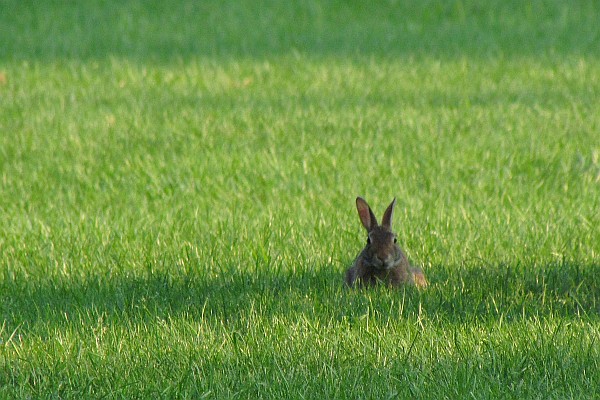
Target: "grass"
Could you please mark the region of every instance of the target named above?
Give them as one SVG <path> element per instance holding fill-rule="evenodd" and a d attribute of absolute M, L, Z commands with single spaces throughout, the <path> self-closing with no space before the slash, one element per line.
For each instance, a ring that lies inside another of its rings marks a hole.
<path fill-rule="evenodd" d="M 3 2 L 0 7 L 0 223 L 0 398 L 489 398 L 597 398 L 600 378 L 600 261 L 600 149 L 598 139 L 600 97 L 599 6 L 591 1 L 490 2 L 378 2 L 367 7 L 359 2 L 303 1 L 293 5 L 203 2 L 81 2 L 74 6 L 57 2 Z M 394 195 L 399 199 L 394 222 L 401 243 L 413 263 L 423 267 L 432 285 L 426 290 L 345 290 L 342 276 L 365 241 L 354 205 L 356 195 L 365 196 L 379 216 Z"/>

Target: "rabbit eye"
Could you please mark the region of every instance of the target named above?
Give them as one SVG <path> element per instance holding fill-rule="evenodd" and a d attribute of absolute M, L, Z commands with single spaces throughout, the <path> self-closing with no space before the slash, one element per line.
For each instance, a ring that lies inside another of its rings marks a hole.
<path fill-rule="evenodd" d="M 396 243 L 397 243 L 397 239 L 398 238 L 394 237 L 393 242 Z"/>
<path fill-rule="evenodd" d="M 371 241 L 370 237 L 367 237 L 367 244 L 370 244 L 371 242 Z"/>

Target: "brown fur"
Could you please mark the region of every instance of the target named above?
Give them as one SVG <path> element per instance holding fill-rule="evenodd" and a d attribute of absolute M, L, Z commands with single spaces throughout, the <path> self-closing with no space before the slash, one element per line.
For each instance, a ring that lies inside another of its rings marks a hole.
<path fill-rule="evenodd" d="M 378 225 L 376 218 L 365 200 L 359 197 L 356 201 L 360 219 L 368 234 L 368 243 L 355 260 L 351 268 L 346 271 L 345 281 L 348 286 L 373 286 L 379 284 L 388 285 L 392 287 L 398 287 L 405 284 L 412 285 L 423 288 L 429 285 L 422 270 L 411 267 L 405 254 L 395 242 L 395 236 L 391 228 L 395 199 L 386 210 L 382 219 L 382 225 Z"/>

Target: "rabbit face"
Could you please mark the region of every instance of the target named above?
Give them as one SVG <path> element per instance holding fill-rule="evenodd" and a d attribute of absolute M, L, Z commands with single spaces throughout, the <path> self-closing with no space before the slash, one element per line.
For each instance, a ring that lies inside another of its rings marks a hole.
<path fill-rule="evenodd" d="M 377 269 L 384 270 L 395 268 L 402 260 L 402 254 L 400 249 L 396 243 L 396 235 L 389 230 L 381 226 L 376 226 L 368 234 L 367 245 L 365 249 L 365 262 L 369 265 Z"/>

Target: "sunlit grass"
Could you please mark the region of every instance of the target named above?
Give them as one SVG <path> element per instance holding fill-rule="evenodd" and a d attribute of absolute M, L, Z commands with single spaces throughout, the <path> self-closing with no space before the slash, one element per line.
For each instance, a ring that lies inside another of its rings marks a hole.
<path fill-rule="evenodd" d="M 157 397 L 220 398 L 498 398 L 577 398 L 598 396 L 599 325 L 600 153 L 599 141 L 600 62 L 588 39 L 597 34 L 595 2 L 569 7 L 548 0 L 542 13 L 512 3 L 379 4 L 371 14 L 355 3 L 302 2 L 288 8 L 273 4 L 259 10 L 244 4 L 222 7 L 209 3 L 177 3 L 156 13 L 160 4 L 127 2 L 115 8 L 91 2 L 76 7 L 11 5 L 13 19 L 0 12 L 13 42 L 0 38 L 0 242 L 0 394 L 7 398 Z M 394 196 L 399 199 L 393 224 L 411 261 L 424 269 L 432 285 L 426 290 L 346 290 L 341 277 L 363 245 L 365 238 L 353 205 L 356 195 L 364 196 L 379 215 Z M 206 32 L 191 23 L 209 20 Z M 258 21 L 243 18 L 256 12 Z"/>

